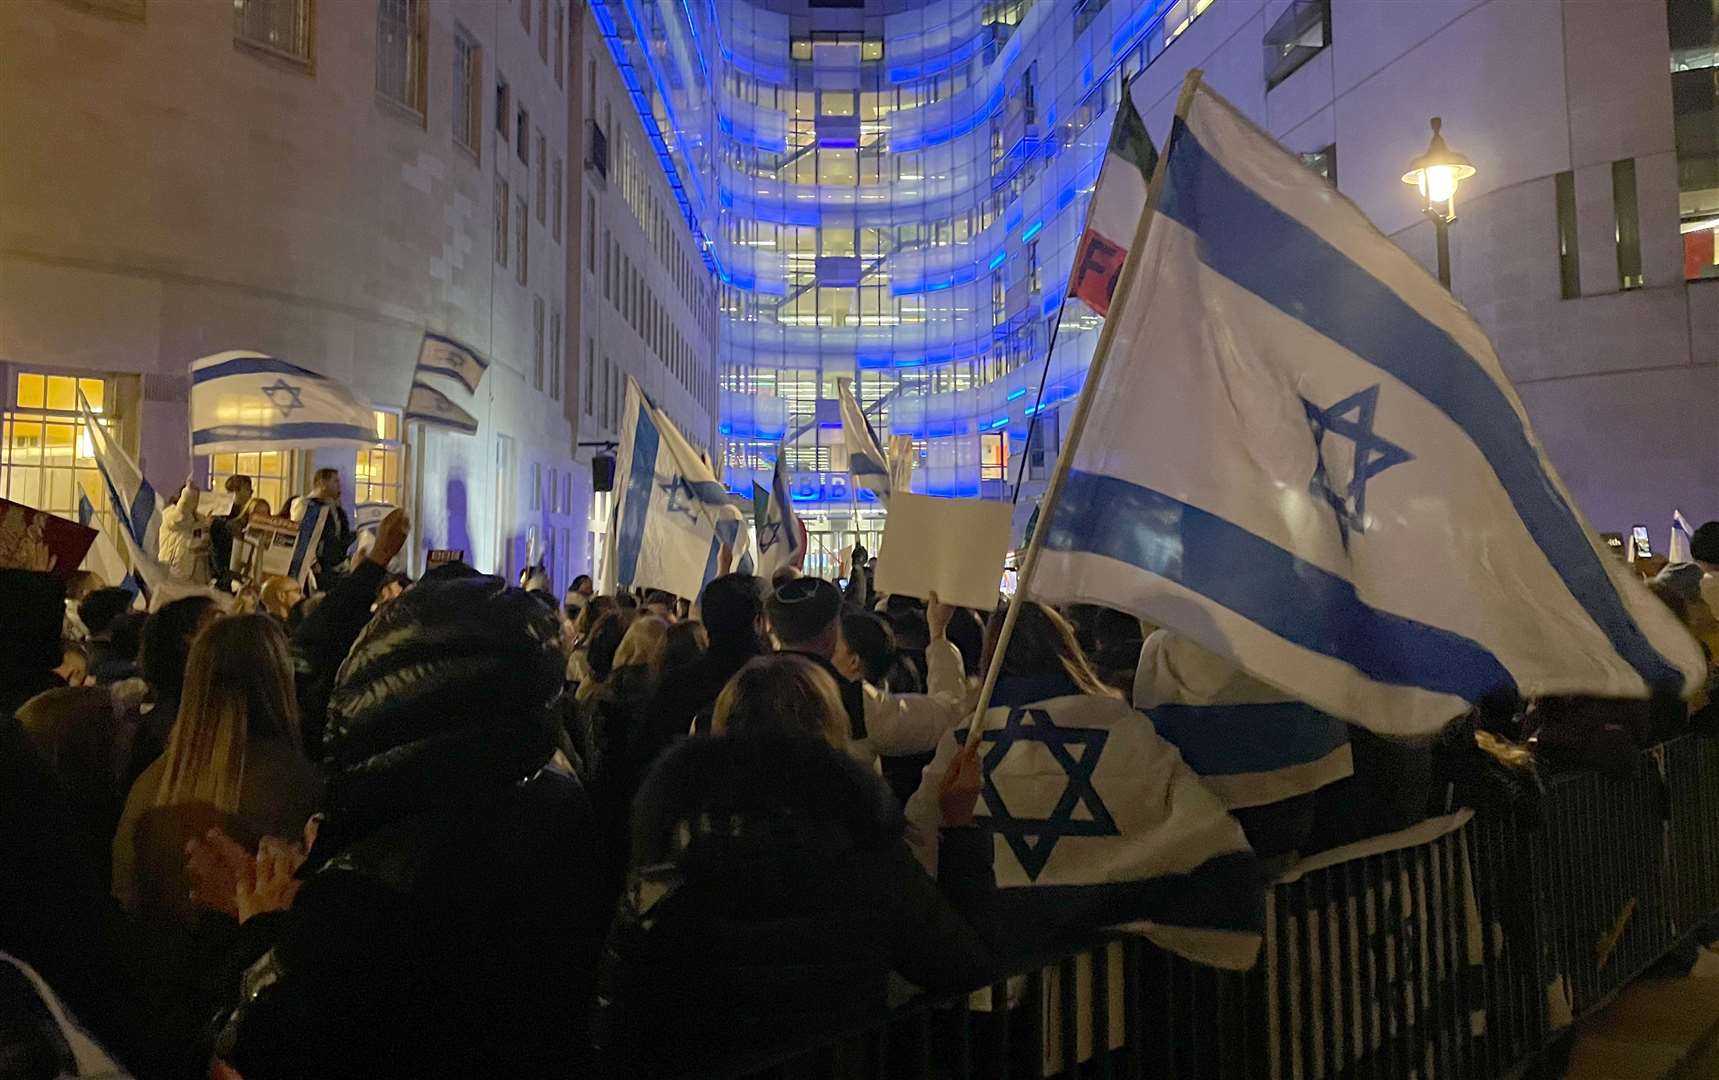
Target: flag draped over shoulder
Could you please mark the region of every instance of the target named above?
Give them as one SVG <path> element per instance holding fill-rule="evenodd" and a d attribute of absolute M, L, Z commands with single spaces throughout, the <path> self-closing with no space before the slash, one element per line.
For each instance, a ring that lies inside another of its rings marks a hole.
<path fill-rule="evenodd" d="M 1157 162 L 1157 152 L 1131 94 L 1135 85 L 1131 80 L 1124 88 L 1094 194 L 1087 212 L 1086 227 L 1078 243 L 1067 295 L 1077 298 L 1098 314 L 1106 316 L 1136 228 L 1147 201 L 1148 184 Z"/>
<path fill-rule="evenodd" d="M 191 363 L 191 441 L 193 453 L 201 455 L 234 452 L 349 445 L 368 446 L 377 440 L 371 408 L 343 384 L 281 359 L 243 350 L 223 352 L 201 358 Z"/>
<path fill-rule="evenodd" d="M 718 573 L 721 546 L 731 544 L 734 570 L 744 570 L 752 563 L 745 517 L 729 498 L 727 491 L 671 421 L 645 399 L 636 383 L 629 378 L 622 412 L 617 465 L 615 518 L 609 530 L 604 568 L 604 592 L 626 587 L 658 588 L 691 600 Z"/>
<path fill-rule="evenodd" d="M 886 503 L 891 490 L 891 467 L 881 443 L 853 394 L 851 378 L 837 378 L 837 390 L 842 422 L 843 441 L 849 470 L 855 483 L 877 495 Z"/>
<path fill-rule="evenodd" d="M 426 331 L 422 341 L 403 418 L 475 435 L 477 428 L 475 392 L 490 364 L 473 349 L 455 339 Z"/>
<path fill-rule="evenodd" d="M 802 566 L 807 552 L 807 537 L 793 506 L 787 479 L 785 447 L 779 446 L 777 459 L 773 468 L 771 487 L 754 484 L 754 521 L 757 539 L 757 555 L 758 573 L 767 579 L 784 566 Z"/>
<path fill-rule="evenodd" d="M 1139 932 L 1161 947 L 1201 963 L 1234 970 L 1251 969 L 1259 951 L 1263 913 L 1258 866 L 1239 825 L 1164 739 L 1121 699 L 1070 695 L 987 710 L 980 727 L 983 780 L 977 820 L 992 832 L 998 924 L 1019 926 L 1036 937 L 1056 937 L 1118 924 Z M 912 845 L 922 864 L 935 873 L 940 819 L 937 791 L 967 729 L 946 733 L 907 808 Z"/>
<path fill-rule="evenodd" d="M 1184 634 L 1264 680 L 1333 715 L 1390 735 L 1432 732 L 1488 694 L 1645 697 L 1651 685 L 1689 691 L 1703 672 L 1700 651 L 1667 610 L 1601 547 L 1546 458 L 1485 334 L 1454 298 L 1347 200 L 1203 86 L 1190 95 L 1163 157 L 1163 192 L 1107 321 L 1099 377 L 1087 388 L 1089 416 L 1050 519 L 1031 594 L 1048 602 L 1089 601 L 1120 608 Z"/>

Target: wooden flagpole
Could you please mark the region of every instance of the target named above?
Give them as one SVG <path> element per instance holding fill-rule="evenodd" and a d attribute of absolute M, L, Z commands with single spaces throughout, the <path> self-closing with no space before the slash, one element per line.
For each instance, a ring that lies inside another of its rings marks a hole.
<path fill-rule="evenodd" d="M 1039 511 L 1039 522 L 1023 559 L 1016 594 L 1007 611 L 972 717 L 969 721 L 969 740 L 975 737 L 996 685 L 1022 606 L 1031 600 L 1031 586 L 1045 541 L 1053 523 L 1055 506 L 1062 491 L 1091 410 L 1093 397 L 1109 359 L 1110 344 L 1132 292 L 1132 283 L 1144 256 L 1151 223 L 1155 217 L 1174 144 L 1172 136 L 1150 179 L 1147 201 L 1122 271 L 1112 307 L 1104 326 L 1078 400 L 1076 412 Z M 1178 98 L 1175 117 L 1184 120 L 1204 73 L 1198 68 L 1189 70 Z"/>

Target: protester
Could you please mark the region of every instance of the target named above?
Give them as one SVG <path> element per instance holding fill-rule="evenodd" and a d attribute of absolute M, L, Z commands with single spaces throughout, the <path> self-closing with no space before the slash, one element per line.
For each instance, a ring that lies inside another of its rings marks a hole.
<path fill-rule="evenodd" d="M 701 622 L 683 620 L 668 628 L 662 664 L 663 673 L 669 677 L 678 678 L 693 670 L 710 646 L 709 633 Z"/>
<path fill-rule="evenodd" d="M 78 840 L 90 865 L 98 868 L 104 889 L 108 887 L 112 843 L 126 796 L 120 772 L 122 735 L 111 696 L 103 687 L 67 687 L 38 694 L 17 710 L 17 720 L 29 743 L 60 787 L 77 830 Z"/>
<path fill-rule="evenodd" d="M 10 718 L 23 703 L 41 692 L 66 685 L 53 670 L 64 661 L 61 647 L 64 618 L 64 586 L 60 579 L 50 574 L 26 570 L 0 568 L 0 612 L 4 612 L 8 636 L 7 647 L 0 650 L 0 719 Z"/>
<path fill-rule="evenodd" d="M 601 936 L 607 918 L 594 891 L 597 839 L 586 799 L 573 777 L 545 767 L 553 755 L 564 664 L 555 614 L 494 577 L 470 576 L 422 582 L 380 611 L 351 648 L 330 701 L 326 746 L 331 777 L 327 812 L 306 855 L 279 841 L 253 863 L 214 836 L 207 845 L 239 869 L 233 902 L 243 920 L 230 1006 L 217 1043 L 220 1058 L 246 1080 L 313 1077 L 585 1076 L 586 1027 Z"/>
<path fill-rule="evenodd" d="M 356 538 L 342 502 L 341 476 L 338 470 L 333 468 L 320 468 L 314 473 L 312 490 L 308 500 L 323 505 L 328 518 L 321 533 L 314 568 L 320 588 L 330 592 L 343 574 L 346 561 Z"/>
<path fill-rule="evenodd" d="M 184 854 L 187 842 L 215 826 L 249 846 L 265 835 L 296 834 L 322 801 L 322 778 L 303 753 L 286 638 L 276 621 L 262 614 L 218 618 L 201 631 L 192 644 L 175 722 L 166 752 L 146 769 L 131 788 L 113 843 L 113 891 L 124 907 L 150 915 L 184 919 L 190 912 Z"/>
<path fill-rule="evenodd" d="M 142 630 L 139 667 L 147 688 L 142 714 L 137 718 L 127 772 L 127 785 L 133 783 L 164 751 L 178 714 L 182 688 L 192 643 L 204 626 L 220 614 L 212 598 L 207 596 L 191 596 L 169 603 L 147 618 Z"/>
<path fill-rule="evenodd" d="M 566 675 L 570 687 L 574 688 L 591 678 L 588 653 L 591 635 L 602 616 L 619 609 L 613 596 L 598 596 L 592 598 L 579 612 L 572 622 L 569 634 L 572 640 Z"/>
<path fill-rule="evenodd" d="M 65 577 L 65 621 L 62 636 L 67 640 L 79 642 L 86 640 L 90 632 L 80 617 L 81 602 L 91 594 L 105 587 L 105 582 L 91 570 L 78 570 Z"/>
<path fill-rule="evenodd" d="M 577 618 L 591 599 L 595 591 L 592 578 L 589 574 L 580 574 L 575 577 L 564 596 L 564 606 L 569 618 Z"/>
<path fill-rule="evenodd" d="M 749 574 L 730 573 L 715 578 L 705 586 L 699 601 L 699 618 L 709 634 L 709 647 L 692 668 L 664 685 L 652 709 L 653 738 L 659 747 L 664 747 L 689 733 L 703 716 L 703 730 L 708 730 L 709 713 L 723 687 L 748 661 L 769 651 L 765 630 L 764 606 L 759 579 Z"/>
<path fill-rule="evenodd" d="M 719 1076 L 785 1042 L 811 1039 L 878 1013 L 886 1004 L 886 981 L 892 969 L 929 992 L 950 992 L 981 985 L 998 971 L 997 955 L 958 911 L 982 905 L 989 881 L 974 855 L 984 837 L 948 842 L 942 895 L 906 850 L 902 817 L 888 791 L 874 775 L 843 752 L 848 726 L 833 680 L 809 658 L 782 656 L 751 660 L 723 692 L 712 724 L 727 735 L 687 739 L 669 751 L 651 771 L 634 808 L 632 874 L 607 955 L 599 1033 L 611 1075 L 631 1077 Z M 967 832 L 977 785 L 976 769 L 950 783 L 940 820 L 954 833 Z"/>
<path fill-rule="evenodd" d="M 1707 522 L 1697 528 L 1691 538 L 1690 550 L 1692 560 L 1702 569 L 1701 595 L 1711 611 L 1719 616 L 1719 520 Z"/>
<path fill-rule="evenodd" d="M 89 655 L 84 646 L 73 641 L 67 640 L 62 642 L 61 663 L 53 671 L 67 687 L 82 687 L 89 681 Z"/>
<path fill-rule="evenodd" d="M 934 750 L 943 734 L 962 718 L 962 703 L 966 689 L 958 654 L 943 635 L 947 622 L 934 625 L 928 657 L 930 693 L 897 695 L 843 675 L 833 664 L 841 642 L 841 594 L 832 583 L 813 578 L 797 578 L 773 593 L 766 604 L 770 625 L 784 652 L 804 656 L 826 671 L 837 684 L 850 724 L 850 752 L 870 764 L 880 755 L 908 755 Z"/>
<path fill-rule="evenodd" d="M 1318 789 L 1354 774 L 1347 725 L 1244 673 L 1238 665 L 1172 630 L 1154 631 L 1141 648 L 1132 702 L 1150 716 L 1157 732 L 1179 750 L 1183 758 L 1240 822 L 1255 852 L 1263 859 L 1291 862 L 1305 846 L 1313 830 Z"/>
<path fill-rule="evenodd" d="M 210 537 L 210 556 L 215 579 L 224 584 L 231 580 L 234 542 L 242 536 L 244 525 L 248 518 L 253 497 L 253 485 L 250 476 L 242 474 L 232 474 L 225 479 L 222 490 L 233 499 L 227 513 L 213 518 L 209 523 Z"/>
<path fill-rule="evenodd" d="M 76 604 L 76 616 L 88 639 L 96 641 L 105 640 L 111 625 L 116 618 L 132 608 L 135 600 L 134 594 L 126 589 L 114 587 L 97 587 L 86 592 Z M 68 604 L 72 601 L 68 592 Z"/>
<path fill-rule="evenodd" d="M 103 635 L 89 641 L 90 659 L 89 675 L 97 685 L 110 686 L 128 681 L 137 681 L 143 631 L 149 617 L 141 611 L 130 610 L 117 615 L 109 622 Z"/>
<path fill-rule="evenodd" d="M 262 581 L 259 591 L 259 597 L 264 611 L 285 624 L 292 611 L 304 597 L 303 587 L 297 579 L 284 575 L 270 575 Z"/>
<path fill-rule="evenodd" d="M 185 483 L 177 499 L 163 508 L 160 519 L 159 537 L 157 557 L 164 568 L 176 581 L 197 585 L 205 585 L 210 581 L 208 559 L 210 547 L 208 518 L 198 513 L 201 492 L 193 478 Z"/>

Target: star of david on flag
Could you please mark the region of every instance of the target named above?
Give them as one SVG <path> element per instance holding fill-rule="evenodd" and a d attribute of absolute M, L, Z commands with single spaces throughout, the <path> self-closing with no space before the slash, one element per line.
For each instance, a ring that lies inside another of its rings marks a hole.
<path fill-rule="evenodd" d="M 290 416 L 293 411 L 304 408 L 301 388 L 286 383 L 284 379 L 277 379 L 275 383 L 262 387 L 261 392 L 280 412 L 282 419 Z"/>
<path fill-rule="evenodd" d="M 769 488 L 754 482 L 754 525 L 757 532 L 759 573 L 768 578 L 784 566 L 798 567 L 803 564 L 808 546 L 805 534 L 794 508 L 789 490 L 785 447 L 779 445 Z"/>
<path fill-rule="evenodd" d="M 992 830 L 1006 841 L 1030 880 L 1037 881 L 1060 838 L 1075 836 L 1096 837 L 1120 835 L 1117 825 L 1092 782 L 1109 733 L 1103 729 L 1058 726 L 1047 710 L 1036 708 L 1012 708 L 1002 729 L 981 732 L 981 742 L 991 747 L 983 755 L 983 792 Z M 1016 746 L 1023 743 L 1041 745 L 1066 777 L 1064 788 L 1049 812 L 1041 817 L 1013 813 L 994 779 L 998 768 Z"/>
<path fill-rule="evenodd" d="M 344 384 L 294 363 L 252 351 L 234 350 L 196 359 L 190 366 L 191 387 L 190 408 L 192 450 L 199 455 L 235 452 L 341 446 L 371 447 L 377 439 L 371 406 Z"/>
<path fill-rule="evenodd" d="M 658 486 L 668 495 L 665 508 L 669 513 L 682 514 L 695 521 L 698 516 L 698 497 L 692 486 L 684 475 L 677 475 L 668 482 Z"/>
<path fill-rule="evenodd" d="M 1366 485 L 1371 478 L 1413 458 L 1407 451 L 1373 433 L 1380 386 L 1376 384 L 1355 393 L 1323 410 L 1303 397 L 1302 402 L 1314 437 L 1317 462 L 1310 485 L 1311 493 L 1329 504 L 1334 511 L 1344 547 L 1348 547 L 1351 532 L 1366 532 L 1367 519 L 1365 511 Z M 1327 435 L 1338 436 L 1349 441 L 1351 453 L 1347 466 L 1348 481 L 1343 484 L 1334 478 L 1342 472 L 1337 467 L 1336 438 L 1327 443 Z"/>

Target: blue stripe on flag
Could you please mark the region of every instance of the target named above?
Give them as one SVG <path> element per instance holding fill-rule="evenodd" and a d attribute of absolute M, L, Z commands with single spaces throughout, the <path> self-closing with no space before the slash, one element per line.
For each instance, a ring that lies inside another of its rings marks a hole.
<path fill-rule="evenodd" d="M 705 567 L 702 574 L 701 583 L 701 591 L 703 585 L 707 584 L 715 578 L 720 565 L 720 550 L 722 541 L 719 536 L 713 535 Z"/>
<path fill-rule="evenodd" d="M 654 487 L 656 461 L 660 445 L 660 435 L 641 402 L 633 439 L 633 458 L 629 466 L 624 512 L 621 518 L 617 540 L 618 565 L 616 581 L 619 586 L 632 586 L 636 575 L 637 564 Z"/>
<path fill-rule="evenodd" d="M 81 525 L 90 526 L 95 514 L 95 510 L 86 493 L 80 492 L 78 507 L 78 520 Z"/>
<path fill-rule="evenodd" d="M 317 439 L 339 439 L 363 442 L 375 442 L 375 432 L 362 426 L 330 422 L 306 422 L 257 425 L 236 424 L 215 426 L 194 431 L 192 437 L 193 447 L 235 440 L 263 440 L 282 443 Z"/>
<path fill-rule="evenodd" d="M 136 541 L 147 550 L 148 546 L 146 540 L 148 528 L 156 508 L 157 498 L 155 491 L 146 480 L 142 480 L 126 514 L 126 523 Z"/>
<path fill-rule="evenodd" d="M 1073 470 L 1068 475 L 1045 542 L 1049 549 L 1096 554 L 1124 562 L 1193 591 L 1298 646 L 1348 664 L 1376 682 L 1454 694 L 1471 701 L 1500 689 L 1516 690 L 1513 677 L 1486 648 L 1458 634 L 1372 607 L 1361 601 L 1353 584 L 1222 518 L 1158 492 L 1114 477 Z"/>
<path fill-rule="evenodd" d="M 326 377 L 275 357 L 256 356 L 235 358 L 204 368 L 192 371 L 192 381 L 194 385 L 226 377 L 270 373 L 294 375 L 321 382 L 329 381 Z"/>
<path fill-rule="evenodd" d="M 1225 776 L 1273 771 L 1318 762 L 1349 742 L 1348 725 L 1301 702 L 1197 706 L 1176 704 L 1155 706 L 1146 710 L 1158 734 L 1177 747 L 1188 766 L 1202 776 Z"/>
<path fill-rule="evenodd" d="M 1654 649 L 1629 614 L 1578 519 L 1547 476 L 1517 412 L 1493 378 L 1443 330 L 1307 226 L 1277 208 L 1223 168 L 1179 117 L 1174 125 L 1161 211 L 1199 237 L 1199 258 L 1213 270 L 1415 390 L 1457 424 L 1488 460 L 1524 525 L 1573 596 L 1607 636 L 1616 652 L 1650 684 L 1681 684 L 1683 676 Z"/>
<path fill-rule="evenodd" d="M 484 371 L 487 371 L 490 362 L 469 345 L 447 336 L 433 332 L 425 331 L 424 338 L 440 342 L 460 351 L 466 355 Z"/>

